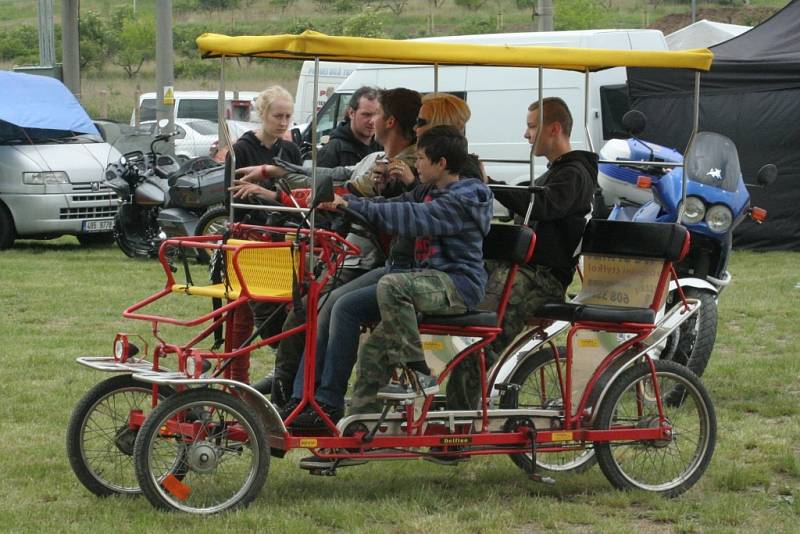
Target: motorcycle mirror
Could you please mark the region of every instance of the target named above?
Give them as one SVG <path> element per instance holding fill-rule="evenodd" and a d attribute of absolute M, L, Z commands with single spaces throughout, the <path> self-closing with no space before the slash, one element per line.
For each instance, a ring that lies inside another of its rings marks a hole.
<path fill-rule="evenodd" d="M 119 164 L 124 166 L 125 165 L 127 164 L 127 159 L 125 156 L 121 156 L 119 159 Z"/>
<path fill-rule="evenodd" d="M 186 136 L 186 131 L 182 128 L 181 127 L 176 125 L 175 130 L 172 136 L 175 139 L 184 139 Z"/>
<path fill-rule="evenodd" d="M 315 205 L 326 202 L 330 202 L 334 200 L 334 194 L 333 181 L 331 177 L 318 178 L 315 185 L 314 200 Z"/>
<path fill-rule="evenodd" d="M 635 136 L 643 132 L 646 126 L 646 118 L 644 114 L 637 110 L 630 110 L 624 114 L 622 118 L 622 124 L 628 133 Z"/>
<path fill-rule="evenodd" d="M 778 171 L 776 165 L 772 164 L 766 164 L 760 168 L 757 174 L 757 182 L 762 186 L 766 186 L 772 183 L 776 180 Z"/>
<path fill-rule="evenodd" d="M 164 119 L 160 119 L 157 123 L 159 129 L 163 129 L 166 128 L 169 123 L 169 120 L 165 118 Z"/>
<path fill-rule="evenodd" d="M 292 128 L 291 130 L 291 134 L 292 142 L 298 146 L 298 147 L 302 145 L 303 140 L 302 139 L 302 134 L 299 128 Z"/>

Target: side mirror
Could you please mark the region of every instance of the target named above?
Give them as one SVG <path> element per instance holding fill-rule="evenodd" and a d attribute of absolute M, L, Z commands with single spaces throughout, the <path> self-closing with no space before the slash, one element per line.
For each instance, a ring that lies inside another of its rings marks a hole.
<path fill-rule="evenodd" d="M 333 181 L 331 177 L 327 177 L 323 178 L 317 177 L 314 189 L 314 205 L 326 202 L 330 202 L 334 200 L 334 194 Z"/>
<path fill-rule="evenodd" d="M 174 133 L 172 137 L 175 139 L 184 139 L 186 136 L 186 131 L 181 127 L 176 125 Z"/>
<path fill-rule="evenodd" d="M 762 186 L 766 186 L 772 183 L 776 180 L 778 171 L 776 165 L 772 164 L 766 164 L 760 168 L 757 174 L 757 182 Z"/>
<path fill-rule="evenodd" d="M 646 126 L 646 118 L 644 114 L 637 110 L 630 110 L 623 115 L 622 120 L 622 124 L 628 133 L 634 136 L 638 136 L 642 132 L 643 132 Z"/>
<path fill-rule="evenodd" d="M 303 140 L 302 139 L 302 134 L 299 128 L 292 128 L 291 131 L 291 138 L 293 143 L 298 146 L 298 147 L 302 145 Z"/>
<path fill-rule="evenodd" d="M 160 119 L 157 124 L 159 129 L 162 130 L 167 127 L 167 126 L 169 123 L 169 119 L 163 118 L 165 119 Z"/>

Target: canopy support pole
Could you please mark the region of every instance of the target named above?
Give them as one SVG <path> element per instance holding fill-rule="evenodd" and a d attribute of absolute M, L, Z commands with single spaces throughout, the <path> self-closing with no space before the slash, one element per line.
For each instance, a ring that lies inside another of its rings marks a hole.
<path fill-rule="evenodd" d="M 700 100 L 700 79 L 701 75 L 699 71 L 696 71 L 695 74 L 693 102 L 693 123 L 692 132 L 684 154 L 684 163 L 682 177 L 682 197 L 677 220 L 679 224 L 682 224 L 683 217 L 685 210 L 687 183 L 688 179 L 687 175 L 686 156 L 689 152 L 691 148 L 699 128 Z"/>
<path fill-rule="evenodd" d="M 312 154 L 311 179 L 312 197 L 312 206 L 316 206 L 317 184 L 317 145 L 318 141 L 317 136 L 317 114 L 316 111 L 312 114 L 311 134 Z M 310 279 L 315 271 L 315 256 L 313 252 L 315 243 L 315 210 L 312 209 L 309 216 L 309 234 L 311 255 L 309 253 L 308 269 L 307 269 Z M 319 94 L 319 56 L 314 57 L 314 72 L 313 93 L 315 96 L 315 102 Z"/>
<path fill-rule="evenodd" d="M 439 79 L 439 67 L 438 63 L 434 63 L 434 93 L 438 93 Z"/>
<path fill-rule="evenodd" d="M 590 72 L 588 67 L 585 71 L 584 92 L 584 127 L 588 149 L 591 153 L 595 151 L 589 128 L 589 119 L 590 115 L 589 104 Z"/>
<path fill-rule="evenodd" d="M 227 159 L 228 157 L 231 165 L 226 164 L 225 170 L 226 176 L 225 182 L 232 186 L 234 182 L 236 165 L 236 156 L 232 144 L 225 119 L 225 70 L 226 56 L 220 56 L 220 77 L 218 93 L 217 111 L 218 115 L 218 151 L 224 145 L 227 149 Z M 234 200 L 232 191 L 228 191 L 229 199 L 229 222 L 234 223 Z"/>
<path fill-rule="evenodd" d="M 535 170 L 534 166 L 536 147 L 539 140 L 542 126 L 544 121 L 543 98 L 543 67 L 539 65 L 538 70 L 538 120 L 535 137 L 531 146 L 529 164 L 530 185 L 534 185 L 535 174 Z M 534 201 L 534 192 L 531 190 L 531 199 L 522 225 L 528 225 L 531 218 Z"/>

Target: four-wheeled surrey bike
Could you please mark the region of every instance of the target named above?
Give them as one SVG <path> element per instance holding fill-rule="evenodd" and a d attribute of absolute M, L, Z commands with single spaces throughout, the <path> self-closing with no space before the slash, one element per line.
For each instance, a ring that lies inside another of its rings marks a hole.
<path fill-rule="evenodd" d="M 716 419 L 710 396 L 699 379 L 684 366 L 656 358 L 667 337 L 699 308 L 698 300 L 682 298 L 682 305 L 665 312 L 665 296 L 676 262 L 688 252 L 689 234 L 681 225 L 592 220 L 586 226 L 581 252 L 581 291 L 570 303 L 545 305 L 535 323 L 488 369 L 484 349 L 499 334 L 516 272 L 536 253 L 535 232 L 525 224 L 494 224 L 484 243 L 485 258 L 510 265 L 502 296 L 496 311 L 419 317 L 421 334 L 458 337 L 467 344 L 445 365 L 438 379 L 441 384 L 461 361 L 476 359 L 480 370 L 480 404 L 473 410 L 449 410 L 440 395 L 385 403 L 381 413 L 346 416 L 334 425 L 314 399 L 315 351 L 308 351 L 304 369 L 305 391 L 300 405 L 283 419 L 268 398 L 249 385 L 230 379 L 229 362 L 291 335 L 305 335 L 305 347 L 316 347 L 316 315 L 327 282 L 358 249 L 335 232 L 314 227 L 314 206 L 332 198 L 332 183 L 312 178 L 310 207 L 282 208 L 303 215 L 303 224 L 276 228 L 233 222 L 223 235 L 167 239 L 158 253 L 167 279 L 163 289 L 125 310 L 124 317 L 149 322 L 155 343 L 152 352 L 132 335 L 116 334 L 112 356 L 80 357 L 78 363 L 116 375 L 91 389 L 76 406 L 68 428 L 67 447 L 71 464 L 79 480 L 96 495 L 143 493 L 156 508 L 206 514 L 245 506 L 256 497 L 266 481 L 270 458 L 300 447 L 332 462 L 311 472 L 332 476 L 340 466 L 365 461 L 507 454 L 530 478 L 550 483 L 549 473 L 584 469 L 597 462 L 609 481 L 619 489 L 637 488 L 669 496 L 679 495 L 694 485 L 708 466 L 715 447 Z M 223 57 L 247 55 L 351 61 L 396 62 L 435 65 L 472 65 L 538 67 L 540 88 L 544 68 L 575 69 L 587 73 L 612 66 L 679 67 L 707 71 L 712 58 L 708 51 L 672 53 L 439 44 L 325 36 L 310 31 L 298 36 L 251 37 L 201 36 L 197 42 L 206 57 Z M 254 301 L 299 305 L 305 301 L 306 324 L 261 340 L 255 334 L 238 348 L 218 332 L 229 333 L 235 309 Z M 154 313 L 148 308 L 176 298 L 204 298 L 218 303 L 208 313 L 186 319 Z M 185 261 L 199 248 L 216 257 L 217 271 L 210 284 L 195 284 Z M 309 404 L 327 424 L 317 432 L 292 430 L 292 421 Z M 176 342 L 163 333 L 167 325 L 190 332 L 188 341 Z M 231 221 L 236 209 L 258 209 L 231 201 Z M 556 335 L 566 333 L 566 347 L 557 346 Z M 169 262 L 184 257 L 183 269 Z"/>

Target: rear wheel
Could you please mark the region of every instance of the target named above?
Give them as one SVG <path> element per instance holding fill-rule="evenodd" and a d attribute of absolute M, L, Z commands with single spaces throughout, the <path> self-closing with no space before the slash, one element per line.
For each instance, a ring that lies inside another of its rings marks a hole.
<path fill-rule="evenodd" d="M 107 496 L 115 494 L 135 495 L 141 493 L 134 469 L 133 448 L 138 430 L 129 428 L 129 416 L 132 410 L 140 410 L 147 415 L 152 409 L 152 386 L 135 380 L 129 375 L 118 375 L 99 383 L 89 390 L 74 408 L 67 430 L 67 452 L 71 466 L 77 477 L 88 490 L 99 496 Z M 157 389 L 159 402 L 174 392 L 170 387 L 161 386 Z"/>
<path fill-rule="evenodd" d="M 610 442 L 596 444 L 597 459 L 604 474 L 614 486 L 620 489 L 641 489 L 672 497 L 682 494 L 697 482 L 709 464 L 715 447 L 716 431 L 715 412 L 707 391 L 695 374 L 682 365 L 667 361 L 654 361 L 657 383 L 662 394 L 679 388 L 684 391 L 683 402 L 677 404 L 664 402 L 663 407 L 666 423 L 672 428 L 670 440 Z M 614 381 L 599 408 L 595 428 L 603 430 L 625 427 L 642 428 L 659 427 L 659 417 L 654 385 L 649 365 L 642 363 L 627 370 Z"/>
<path fill-rule="evenodd" d="M 217 207 L 209 210 L 205 212 L 198 222 L 195 232 L 195 236 L 216 235 L 220 235 L 224 233 L 229 218 L 230 212 L 226 207 Z M 199 262 L 207 263 L 211 260 L 207 250 L 197 249 L 196 253 Z"/>
<path fill-rule="evenodd" d="M 520 386 L 515 403 L 514 395 L 504 395 L 500 408 L 563 409 L 563 402 L 557 364 L 551 348 L 543 348 L 530 355 L 514 374 L 510 382 Z M 565 472 L 569 471 L 584 472 L 593 466 L 595 462 L 594 451 L 590 448 L 582 448 L 573 451 L 537 454 L 536 468 L 553 472 Z M 525 472 L 532 472 L 531 454 L 510 454 L 511 460 Z M 559 355 L 566 355 L 566 347 L 558 347 Z M 562 367 L 562 373 L 566 372 Z"/>
<path fill-rule="evenodd" d="M 134 455 L 138 480 L 146 497 L 157 508 L 199 514 L 209 514 L 246 506 L 256 497 L 266 480 L 269 465 L 270 451 L 263 422 L 245 402 L 225 392 L 203 388 L 180 393 L 169 398 L 158 406 L 144 424 L 136 441 Z M 177 467 L 184 475 L 181 481 L 173 474 Z"/>
<path fill-rule="evenodd" d="M 16 232 L 13 219 L 7 208 L 0 202 L 0 250 L 4 250 L 12 247 L 16 237 Z"/>

